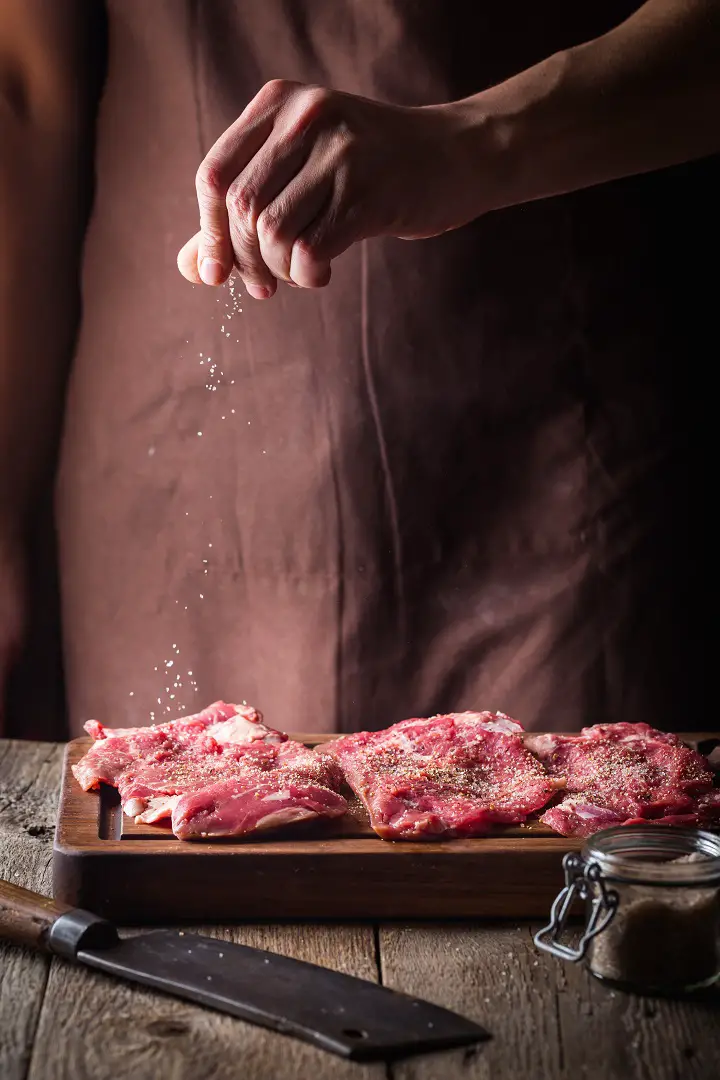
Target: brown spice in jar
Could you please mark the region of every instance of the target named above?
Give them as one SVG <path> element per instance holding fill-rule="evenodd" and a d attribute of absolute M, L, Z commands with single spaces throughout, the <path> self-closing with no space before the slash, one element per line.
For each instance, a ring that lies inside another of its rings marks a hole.
<path fill-rule="evenodd" d="M 687 886 L 640 885 L 627 882 L 612 884 L 619 894 L 618 908 L 608 927 L 592 941 L 589 951 L 589 964 L 593 974 L 617 983 L 659 991 L 677 991 L 707 984 L 720 973 L 720 889 L 716 886 L 697 887 Z M 698 853 L 673 860 L 673 863 L 690 863 L 705 859 Z"/>

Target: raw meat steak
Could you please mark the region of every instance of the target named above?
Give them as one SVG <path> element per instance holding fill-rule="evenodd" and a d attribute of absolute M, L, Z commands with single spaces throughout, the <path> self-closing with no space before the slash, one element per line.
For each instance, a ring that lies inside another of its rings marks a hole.
<path fill-rule="evenodd" d="M 117 780 L 140 759 L 150 760 L 152 756 L 175 750 L 200 735 L 209 736 L 219 743 L 245 743 L 255 740 L 284 741 L 288 736 L 266 727 L 259 712 L 251 706 L 230 704 L 219 701 L 200 712 L 174 721 L 148 727 L 111 729 L 92 719 L 83 726 L 95 741 L 92 748 L 73 768 L 73 773 L 85 791 L 96 788 L 102 781 L 117 787 Z"/>
<path fill-rule="evenodd" d="M 318 816 L 333 817 L 343 814 L 348 805 L 335 790 L 341 782 L 340 771 L 322 760 L 301 744 L 287 739 L 286 735 L 266 727 L 256 709 L 218 702 L 196 715 L 149 728 L 110 729 L 91 721 L 85 727 L 97 742 L 72 770 L 85 791 L 104 781 L 118 788 L 124 812 L 138 822 L 153 823 L 170 817 L 174 834 L 182 839 L 211 836 L 236 836 Z"/>
<path fill-rule="evenodd" d="M 347 802 L 335 789 L 343 782 L 340 772 L 299 742 L 289 740 L 281 744 L 254 743 L 244 747 L 226 747 L 223 754 L 224 760 L 214 779 L 206 775 L 187 787 L 172 807 L 172 829 L 179 838 L 237 836 L 263 829 L 275 828 L 317 817 L 331 818 L 341 816 L 347 811 Z"/>
<path fill-rule="evenodd" d="M 565 777 L 567 794 L 559 803 L 546 811 L 540 820 L 562 835 L 585 837 L 603 828 L 639 822 L 672 825 L 702 825 L 720 818 L 720 790 L 712 788 L 713 776 L 706 758 L 682 743 L 676 735 L 658 731 L 643 723 L 617 723 L 584 728 L 578 735 L 527 735 L 526 744 L 539 758 L 551 774 Z"/>
<path fill-rule="evenodd" d="M 386 840 L 419 840 L 488 834 L 494 825 L 524 822 L 528 815 L 544 806 L 563 782 L 548 775 L 543 767 L 523 746 L 521 726 L 503 714 L 469 712 L 402 721 L 383 731 L 352 734 L 320 747 L 317 752 L 338 761 L 350 786 L 364 803 L 374 830 Z"/>

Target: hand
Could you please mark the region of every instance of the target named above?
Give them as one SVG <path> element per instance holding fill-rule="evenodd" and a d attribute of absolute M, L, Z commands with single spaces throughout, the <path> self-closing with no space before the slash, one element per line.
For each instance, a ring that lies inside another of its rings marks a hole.
<path fill-rule="evenodd" d="M 386 234 L 407 239 L 434 236 L 464 224 L 479 213 L 477 202 L 478 178 L 466 161 L 463 147 L 466 113 L 462 106 L 446 105 L 418 108 L 399 107 L 325 89 L 277 80 L 265 85 L 234 124 L 216 142 L 201 165 L 196 178 L 201 230 L 180 251 L 177 264 L 184 277 L 196 283 L 223 284 L 235 265 L 251 296 L 262 300 L 275 293 L 277 278 L 304 288 L 323 287 L 330 280 L 331 261 L 359 239 Z"/>
<path fill-rule="evenodd" d="M 19 544 L 0 537 L 0 734 L 3 729 L 3 719 L 5 690 L 7 679 L 20 649 L 24 624 L 24 584 L 23 561 Z"/>

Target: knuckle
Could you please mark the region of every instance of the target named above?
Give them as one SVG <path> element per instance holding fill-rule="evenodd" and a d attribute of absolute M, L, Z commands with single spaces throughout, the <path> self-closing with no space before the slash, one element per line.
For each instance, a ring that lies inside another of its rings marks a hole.
<path fill-rule="evenodd" d="M 291 90 L 294 84 L 285 79 L 272 79 L 265 83 L 259 92 L 258 97 L 262 102 L 269 105 L 276 104 L 285 98 Z"/>
<path fill-rule="evenodd" d="M 334 96 L 332 91 L 324 87 L 318 86 L 308 86 L 302 91 L 302 95 L 306 103 L 311 105 L 318 109 L 326 108 L 331 102 Z"/>
<path fill-rule="evenodd" d="M 318 239 L 306 237 L 300 238 L 295 242 L 295 247 L 299 255 L 305 260 L 312 262 L 316 262 L 321 260 Z"/>
<path fill-rule="evenodd" d="M 301 136 L 313 125 L 330 123 L 332 113 L 332 103 L 334 96 L 332 92 L 321 87 L 302 87 L 293 99 L 291 113 L 293 119 L 289 131 L 291 137 Z"/>
<path fill-rule="evenodd" d="M 258 219 L 257 226 L 258 234 L 262 242 L 273 244 L 282 243 L 284 238 L 284 222 L 282 212 L 269 206 L 261 214 Z"/>
<path fill-rule="evenodd" d="M 231 221 L 231 235 L 232 245 L 235 252 L 242 255 L 243 259 L 251 258 L 254 261 L 257 257 L 257 234 L 248 224 L 242 221 Z"/>
<path fill-rule="evenodd" d="M 198 195 L 203 198 L 216 199 L 222 196 L 223 192 L 223 179 L 221 171 L 217 164 L 206 159 L 200 166 L 196 174 L 195 184 Z"/>
<path fill-rule="evenodd" d="M 253 188 L 247 183 L 234 182 L 229 189 L 226 198 L 226 206 L 229 213 L 242 220 L 251 218 L 255 209 L 256 197 Z"/>
<path fill-rule="evenodd" d="M 333 96 L 332 92 L 322 87 L 307 87 L 302 90 L 299 96 L 300 115 L 307 121 L 314 120 L 314 121 L 326 119 L 331 111 Z"/>

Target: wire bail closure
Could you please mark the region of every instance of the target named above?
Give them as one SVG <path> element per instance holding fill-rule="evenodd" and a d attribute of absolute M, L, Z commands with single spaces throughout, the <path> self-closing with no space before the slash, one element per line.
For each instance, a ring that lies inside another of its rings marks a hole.
<path fill-rule="evenodd" d="M 533 941 L 537 947 L 561 959 L 576 962 L 585 958 L 590 941 L 607 927 L 616 913 L 619 901 L 618 891 L 608 888 L 598 863 L 585 860 L 579 853 L 567 853 L 563 859 L 565 885 L 552 904 L 550 923 L 535 934 Z M 561 943 L 559 939 L 562 934 L 573 903 L 578 898 L 586 901 L 592 900 L 584 931 L 576 948 Z"/>

